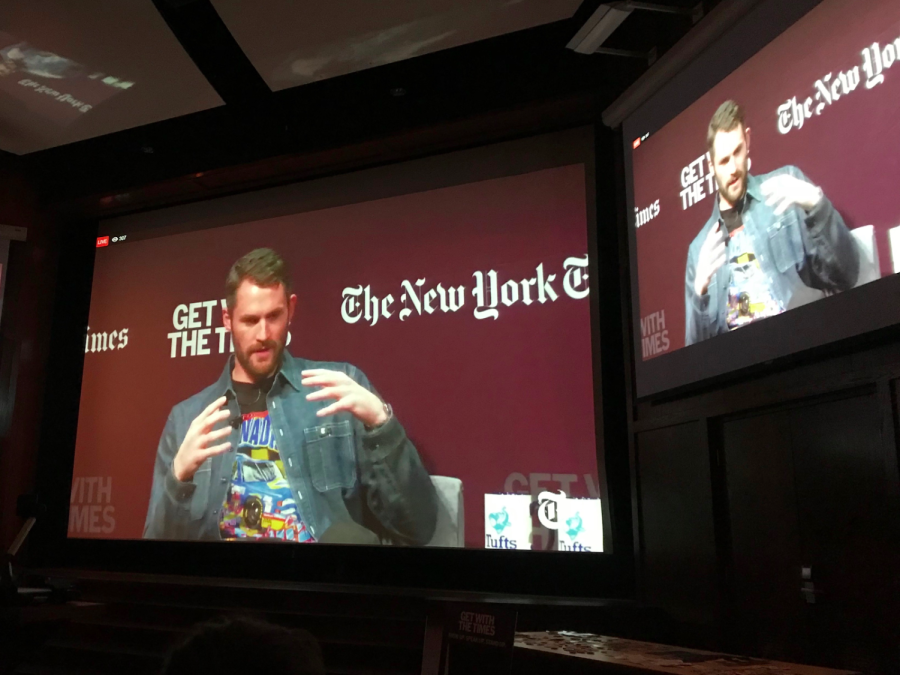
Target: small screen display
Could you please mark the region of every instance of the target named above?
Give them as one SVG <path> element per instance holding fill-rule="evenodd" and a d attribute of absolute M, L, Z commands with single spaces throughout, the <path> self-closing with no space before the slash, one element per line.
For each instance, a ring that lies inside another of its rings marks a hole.
<path fill-rule="evenodd" d="M 626 123 L 628 159 L 632 174 L 630 215 L 635 284 L 635 322 L 639 391 L 649 393 L 708 377 L 896 322 L 900 317 L 895 288 L 872 283 L 900 272 L 900 199 L 895 184 L 900 166 L 896 150 L 900 143 L 900 6 L 887 0 L 860 3 L 825 0 L 675 116 L 656 127 L 636 128 Z M 692 67 L 698 73 L 718 67 L 715 59 L 728 57 L 725 43 L 749 39 L 750 19 L 734 29 Z"/>

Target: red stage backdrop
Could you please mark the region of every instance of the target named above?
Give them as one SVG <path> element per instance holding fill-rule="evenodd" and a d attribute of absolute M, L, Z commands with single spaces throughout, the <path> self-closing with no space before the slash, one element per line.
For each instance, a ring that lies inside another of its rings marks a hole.
<path fill-rule="evenodd" d="M 873 224 L 882 275 L 893 273 L 887 230 L 900 225 L 897 177 L 900 173 L 900 117 L 900 4 L 893 0 L 826 0 L 663 128 L 636 147 L 632 152 L 641 328 L 644 360 L 684 347 L 684 278 L 688 247 L 712 213 L 716 187 L 706 160 L 706 134 L 710 119 L 720 104 L 731 98 L 744 105 L 751 134 L 751 174 L 760 175 L 789 164 L 798 166 L 812 181 L 821 186 L 851 229 Z"/>
<path fill-rule="evenodd" d="M 253 248 L 268 246 L 282 253 L 290 266 L 299 303 L 288 351 L 305 358 L 351 362 L 361 368 L 396 412 L 432 474 L 459 477 L 465 485 L 466 546 L 481 547 L 484 541 L 483 494 L 508 491 L 530 493 L 560 489 L 575 497 L 600 497 L 596 455 L 587 269 L 587 219 L 584 165 L 576 164 L 524 174 L 259 221 L 111 245 L 97 250 L 75 460 L 69 531 L 74 537 L 139 538 L 142 534 L 158 441 L 170 408 L 213 382 L 221 373 L 231 346 L 221 319 L 224 279 L 233 261 Z M 363 312 L 377 300 L 391 316 Z"/>

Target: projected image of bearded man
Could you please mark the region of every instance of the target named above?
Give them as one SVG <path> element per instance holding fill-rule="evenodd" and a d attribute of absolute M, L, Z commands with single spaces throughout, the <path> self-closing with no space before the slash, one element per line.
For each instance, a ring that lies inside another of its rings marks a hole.
<path fill-rule="evenodd" d="M 272 249 L 255 249 L 236 261 L 226 277 L 223 322 L 235 347 L 216 382 L 172 408 L 158 447 L 144 537 L 199 540 L 272 540 L 303 543 L 330 540 L 335 531 L 366 533 L 376 542 L 427 545 L 436 529 L 437 495 L 417 452 L 392 410 L 358 368 L 348 363 L 311 361 L 291 355 L 286 348 L 297 305 L 286 262 Z M 369 543 L 367 537 L 341 543 Z"/>
<path fill-rule="evenodd" d="M 711 216 L 689 247 L 685 277 L 686 345 L 695 343 L 785 311 L 797 291 L 806 287 L 832 294 L 855 286 L 859 273 L 859 251 L 841 216 L 821 190 L 796 167 L 786 166 L 760 177 L 750 174 L 750 131 L 743 108 L 732 100 L 719 106 L 709 125 L 707 136 L 710 170 L 715 176 L 718 189 Z"/>

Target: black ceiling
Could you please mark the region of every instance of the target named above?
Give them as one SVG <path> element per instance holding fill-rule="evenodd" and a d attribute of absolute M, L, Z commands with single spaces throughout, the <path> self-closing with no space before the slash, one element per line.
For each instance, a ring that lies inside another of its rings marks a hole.
<path fill-rule="evenodd" d="M 153 0 L 156 7 L 191 58 L 227 105 L 214 109 L 18 157 L 7 157 L 36 181 L 44 204 L 60 206 L 78 204 L 83 212 L 119 212 L 129 207 L 127 194 L 143 186 L 283 156 L 320 152 L 486 115 L 575 98 L 587 101 L 595 114 L 609 104 L 649 66 L 646 59 L 603 55 L 584 56 L 564 47 L 601 2 L 584 0 L 574 18 L 275 93 L 271 92 L 220 19 L 209 0 Z M 692 27 L 691 17 L 635 10 L 604 46 L 635 52 L 663 54 Z M 660 4 L 677 7 L 692 7 L 691 0 L 655 0 Z M 709 12 L 719 0 L 704 0 L 704 9 Z"/>

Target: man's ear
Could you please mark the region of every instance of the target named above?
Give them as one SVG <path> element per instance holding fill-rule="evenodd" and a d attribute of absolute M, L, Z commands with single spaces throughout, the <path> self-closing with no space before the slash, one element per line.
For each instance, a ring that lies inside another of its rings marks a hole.
<path fill-rule="evenodd" d="M 289 308 L 288 306 L 288 324 L 290 324 L 294 316 L 297 300 L 296 294 L 290 294 L 288 301 Z"/>
<path fill-rule="evenodd" d="M 231 314 L 226 305 L 222 310 L 223 324 L 227 332 L 232 332 L 232 319 Z"/>
<path fill-rule="evenodd" d="M 748 126 L 745 129 L 745 142 L 747 154 L 749 155 L 750 149 L 751 134 L 751 130 Z"/>

